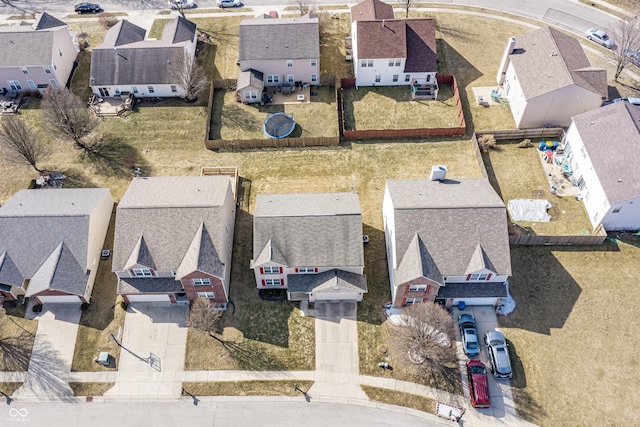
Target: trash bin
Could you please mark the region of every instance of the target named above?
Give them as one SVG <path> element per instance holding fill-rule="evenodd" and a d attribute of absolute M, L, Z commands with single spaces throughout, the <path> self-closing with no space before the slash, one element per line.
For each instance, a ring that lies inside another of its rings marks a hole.
<path fill-rule="evenodd" d="M 99 364 L 105 366 L 109 366 L 110 364 L 110 356 L 108 352 L 100 352 L 98 357 L 94 360 Z"/>
<path fill-rule="evenodd" d="M 463 310 L 466 308 L 466 303 L 464 301 L 460 301 L 458 304 L 458 309 L 462 311 Z"/>

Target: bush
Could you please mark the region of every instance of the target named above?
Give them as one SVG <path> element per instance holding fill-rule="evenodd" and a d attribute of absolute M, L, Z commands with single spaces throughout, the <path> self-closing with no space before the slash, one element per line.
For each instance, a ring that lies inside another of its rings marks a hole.
<path fill-rule="evenodd" d="M 486 153 L 490 150 L 495 148 L 496 146 L 496 142 L 495 138 L 493 134 L 483 134 L 483 135 L 478 136 L 477 141 L 479 148 L 482 153 Z"/>
<path fill-rule="evenodd" d="M 108 12 L 104 12 L 99 15 L 99 24 L 106 30 L 110 29 L 112 27 L 118 23 L 118 18 L 114 15 Z"/>
<path fill-rule="evenodd" d="M 524 140 L 520 142 L 517 146 L 519 148 L 528 148 L 533 147 L 533 144 L 530 139 L 524 139 Z"/>

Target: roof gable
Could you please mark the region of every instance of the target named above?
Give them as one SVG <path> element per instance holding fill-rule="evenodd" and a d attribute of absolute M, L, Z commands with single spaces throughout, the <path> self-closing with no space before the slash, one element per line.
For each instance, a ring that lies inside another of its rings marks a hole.
<path fill-rule="evenodd" d="M 133 249 L 128 260 L 124 267 L 126 269 L 130 269 L 136 267 L 146 267 L 152 269 L 156 269 L 155 262 L 154 264 L 153 258 L 145 242 L 144 236 L 140 236 Z"/>
<path fill-rule="evenodd" d="M 224 270 L 224 264 L 221 260 L 211 237 L 203 222 L 198 229 L 181 263 L 176 272 L 176 279 L 180 279 L 186 275 L 198 270 L 218 277 L 222 277 Z"/>
<path fill-rule="evenodd" d="M 190 42 L 194 39 L 196 32 L 196 24 L 180 16 L 178 16 L 165 25 L 161 39 L 163 41 L 170 44 L 174 44 L 184 42 Z"/>
<path fill-rule="evenodd" d="M 145 39 L 146 30 L 126 20 L 121 20 L 107 31 L 104 38 L 103 43 L 95 48 L 111 48 L 125 45 L 141 41 Z"/>
<path fill-rule="evenodd" d="M 484 269 L 488 269 L 495 272 L 495 271 L 480 242 L 476 246 L 475 250 L 470 258 L 469 264 L 465 272 L 466 274 L 470 274 Z"/>
<path fill-rule="evenodd" d="M 44 12 L 42 14 L 34 24 L 33 28 L 37 31 L 38 30 L 44 30 L 54 28 L 62 27 L 66 27 L 67 24 L 50 15 Z"/>
<path fill-rule="evenodd" d="M 403 284 L 419 278 L 427 278 L 438 283 L 443 283 L 442 275 L 439 270 L 437 265 L 426 248 L 419 235 L 416 233 L 402 256 L 395 273 L 395 280 L 397 284 Z"/>

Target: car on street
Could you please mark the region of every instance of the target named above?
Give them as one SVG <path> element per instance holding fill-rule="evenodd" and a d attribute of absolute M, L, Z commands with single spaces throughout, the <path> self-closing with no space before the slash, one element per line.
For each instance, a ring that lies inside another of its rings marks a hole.
<path fill-rule="evenodd" d="M 216 3 L 218 7 L 223 8 L 228 8 L 235 7 L 233 8 L 241 7 L 243 3 L 239 0 L 217 0 Z"/>
<path fill-rule="evenodd" d="M 507 344 L 504 336 L 505 335 L 498 331 L 490 331 L 485 333 L 484 341 L 487 346 L 489 359 L 494 378 L 499 379 L 508 379 L 512 378 L 512 371 Z"/>
<path fill-rule="evenodd" d="M 189 9 L 197 7 L 193 0 L 168 0 L 168 6 L 169 8 L 174 10 L 183 9 Z"/>
<path fill-rule="evenodd" d="M 603 46 L 611 50 L 614 46 L 614 42 L 604 31 L 595 28 L 591 28 L 586 31 L 586 38 L 590 40 L 594 41 Z"/>
<path fill-rule="evenodd" d="M 469 314 L 461 314 L 458 318 L 458 323 L 460 331 L 463 349 L 464 353 L 470 357 L 479 355 L 480 351 L 480 347 L 477 332 L 475 318 Z"/>
<path fill-rule="evenodd" d="M 637 106 L 640 106 L 640 98 L 626 97 L 622 97 L 624 98 L 616 98 L 611 102 L 615 103 L 624 101 Z"/>
<path fill-rule="evenodd" d="M 97 13 L 101 11 L 102 9 L 98 4 L 83 2 L 85 3 L 80 3 L 75 5 L 75 12 L 80 14 L 85 13 Z"/>
<path fill-rule="evenodd" d="M 483 362 L 479 360 L 469 360 L 466 365 L 468 384 L 470 394 L 470 398 L 472 406 L 478 408 L 489 408 L 491 404 L 488 380 L 485 366 Z"/>

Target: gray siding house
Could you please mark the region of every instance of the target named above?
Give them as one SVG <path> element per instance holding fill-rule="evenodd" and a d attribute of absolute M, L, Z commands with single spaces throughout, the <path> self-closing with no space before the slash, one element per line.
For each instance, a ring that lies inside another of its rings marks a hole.
<path fill-rule="evenodd" d="M 463 302 L 469 305 L 498 305 L 507 294 L 507 281 L 511 273 L 510 252 L 508 236 L 506 207 L 486 178 L 445 179 L 444 174 L 439 179 L 405 180 L 387 180 L 383 205 L 383 214 L 392 300 L 393 306 L 398 307 L 410 304 L 437 301 L 449 306 Z"/>
<path fill-rule="evenodd" d="M 117 292 L 129 303 L 146 302 L 188 302 L 200 297 L 209 299 L 223 310 L 228 301 L 234 226 L 235 221 L 234 180 L 226 175 L 211 176 L 134 178 L 118 206 L 116 217 L 112 271 L 118 276 Z"/>
<path fill-rule="evenodd" d="M 264 73 L 264 86 L 276 86 L 282 83 L 307 82 L 314 86 L 319 83 L 320 70 L 319 31 L 318 17 L 311 15 L 306 15 L 296 18 L 263 18 L 250 19 L 241 21 L 239 31 L 239 55 L 238 62 L 241 72 L 251 69 Z"/>
<path fill-rule="evenodd" d="M 0 43 L 3 47 L 0 51 L 0 87 L 5 92 L 38 92 L 43 93 L 47 87 L 60 88 L 65 87 L 70 77 L 79 50 L 76 36 L 69 32 L 67 24 L 44 12 L 32 25 L 22 22 L 18 24 L 7 26 L 0 26 Z"/>
<path fill-rule="evenodd" d="M 358 195 L 354 193 L 315 193 L 311 194 L 269 194 L 257 196 L 253 227 L 253 258 L 250 265 L 255 274 L 256 285 L 261 293 L 282 290 L 291 301 L 345 300 L 350 301 L 361 301 L 367 287 L 364 265 L 362 218 Z"/>
<path fill-rule="evenodd" d="M 89 84 L 94 94 L 101 97 L 117 97 L 132 94 L 137 97 L 184 97 L 186 93 L 180 78 L 176 77 L 174 69 L 185 61 L 195 60 L 195 54 L 197 37 L 195 24 L 181 17 L 176 17 L 165 25 L 162 36 L 159 40 L 145 39 L 145 30 L 125 20 L 119 22 L 106 33 L 103 43 L 92 49 L 90 80 Z"/>
<path fill-rule="evenodd" d="M 111 216 L 114 202 L 108 189 L 57 189 L 53 190 L 21 190 L 0 208 L 0 297 L 11 300 L 21 295 L 33 298 L 39 303 L 87 303 L 90 299 L 104 242 Z"/>

